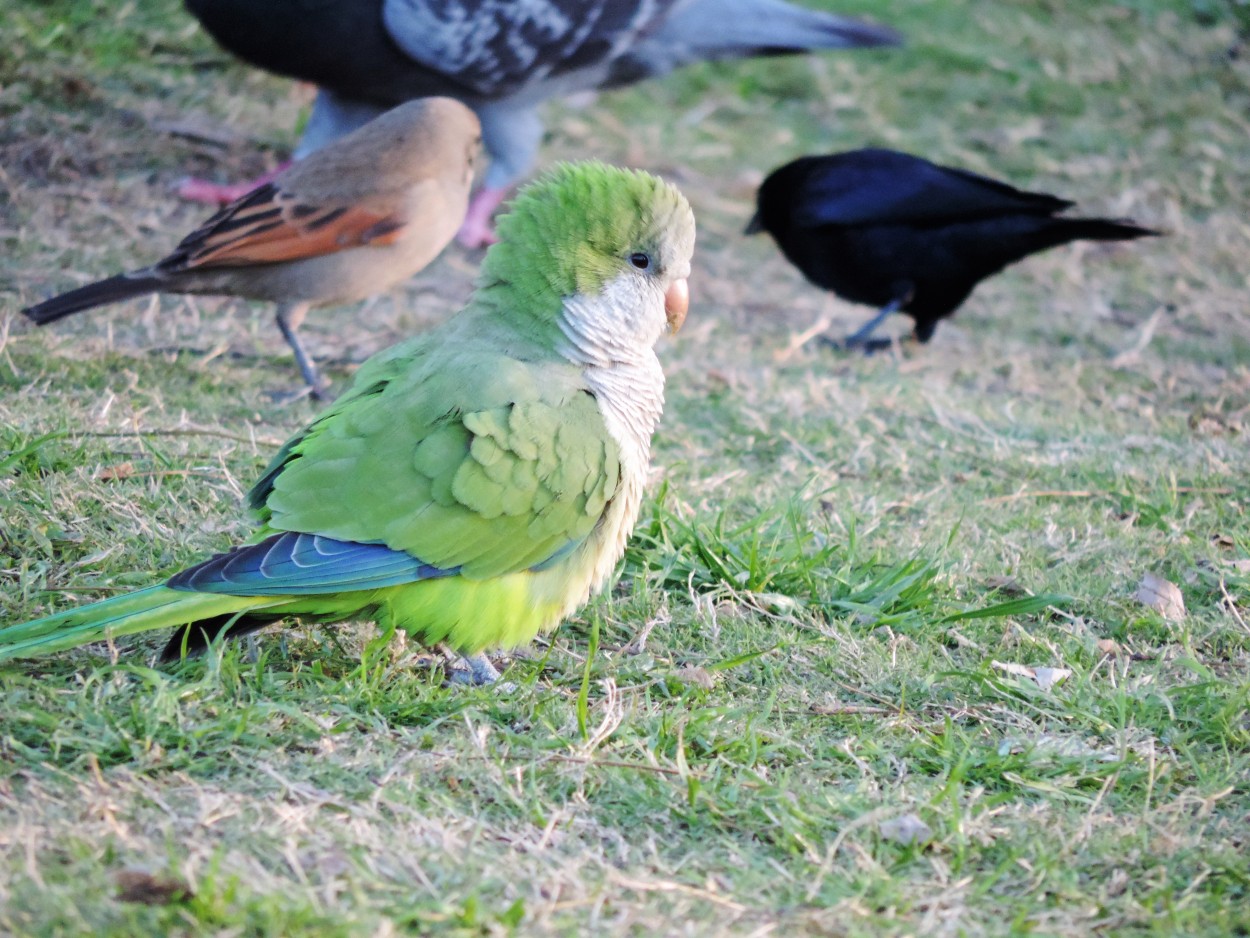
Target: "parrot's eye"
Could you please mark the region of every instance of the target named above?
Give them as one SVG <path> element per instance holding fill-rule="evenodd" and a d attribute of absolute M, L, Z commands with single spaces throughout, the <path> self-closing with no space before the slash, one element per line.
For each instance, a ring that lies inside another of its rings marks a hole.
<path fill-rule="evenodd" d="M 636 268 L 640 270 L 647 270 L 651 265 L 651 259 L 648 254 L 641 252 L 636 252 L 629 256 L 630 263 Z"/>

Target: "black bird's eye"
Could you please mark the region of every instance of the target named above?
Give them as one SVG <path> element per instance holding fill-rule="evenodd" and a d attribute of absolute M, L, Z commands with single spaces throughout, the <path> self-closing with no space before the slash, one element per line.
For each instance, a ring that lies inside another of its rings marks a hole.
<path fill-rule="evenodd" d="M 647 270 L 651 265 L 651 258 L 647 253 L 639 252 L 635 252 L 629 256 L 630 263 L 636 268 L 640 270 Z"/>

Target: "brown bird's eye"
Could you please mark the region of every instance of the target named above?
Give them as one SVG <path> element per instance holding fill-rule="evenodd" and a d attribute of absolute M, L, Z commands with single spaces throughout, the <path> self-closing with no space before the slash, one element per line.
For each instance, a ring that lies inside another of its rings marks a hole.
<path fill-rule="evenodd" d="M 629 260 L 634 267 L 640 270 L 647 270 L 651 264 L 651 258 L 647 253 L 637 252 L 630 255 Z"/>

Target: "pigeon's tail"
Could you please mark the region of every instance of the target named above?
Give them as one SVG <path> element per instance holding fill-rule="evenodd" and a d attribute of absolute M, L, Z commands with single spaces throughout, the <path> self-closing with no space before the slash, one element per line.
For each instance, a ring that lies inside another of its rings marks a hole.
<path fill-rule="evenodd" d="M 902 35 L 887 27 L 805 8 L 782 0 L 694 0 L 679 8 L 665 23 L 656 38 L 688 46 L 686 61 L 800 53 L 817 49 L 893 46 L 902 44 Z"/>
<path fill-rule="evenodd" d="M 91 308 L 160 291 L 165 284 L 159 278 L 141 273 L 137 274 L 121 274 L 59 295 L 24 309 L 22 313 L 38 325 L 45 325 L 69 315 Z"/>
<path fill-rule="evenodd" d="M 210 627 L 214 632 L 223 627 L 231 628 L 235 615 L 273 603 L 263 598 L 176 590 L 163 586 L 155 586 L 73 609 L 66 612 L 0 629 L 0 661 L 15 658 L 36 656 L 76 647 L 90 642 L 116 638 L 136 633 L 198 623 Z M 192 639 L 193 650 L 197 643 Z"/>

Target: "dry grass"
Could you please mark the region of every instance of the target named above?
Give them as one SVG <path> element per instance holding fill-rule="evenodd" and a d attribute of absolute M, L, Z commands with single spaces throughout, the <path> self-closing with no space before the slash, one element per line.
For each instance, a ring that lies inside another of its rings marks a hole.
<path fill-rule="evenodd" d="M 140 645 L 22 664 L 0 671 L 0 931 L 22 934 L 501 934 L 1245 934 L 1248 900 L 1250 570 L 1246 428 L 1250 418 L 1250 149 L 1250 72 L 1236 3 L 1087 5 L 899 1 L 872 9 L 912 37 L 904 52 L 697 69 L 579 108 L 552 106 L 544 159 L 593 156 L 665 172 L 690 196 L 701 224 L 692 313 L 683 335 L 663 349 L 671 397 L 656 456 L 656 498 L 615 592 L 512 667 L 516 693 L 448 692 L 416 648 L 365 649 L 369 629 L 299 630 L 262 640 L 257 663 L 233 649 L 210 661 L 151 670 Z M 270 166 L 291 143 L 305 94 L 225 61 L 170 1 L 130 7 L 20 0 L 0 65 L 0 450 L 0 617 L 11 622 L 104 590 L 137 586 L 232 542 L 246 530 L 238 500 L 275 445 L 314 413 L 305 401 L 277 407 L 268 394 L 298 380 L 267 310 L 212 300 L 135 303 L 33 332 L 15 312 L 24 302 L 162 255 L 203 213 L 169 197 L 171 183 L 191 171 L 232 178 Z M 885 143 L 1080 200 L 1081 207 L 1167 228 L 1169 237 L 1126 247 L 1075 246 L 1036 257 L 983 286 L 928 347 L 866 360 L 802 341 L 822 321 L 841 333 L 869 315 L 809 289 L 766 240 L 740 238 L 755 182 L 794 154 Z M 408 288 L 357 309 L 314 313 L 305 334 L 337 382 L 368 354 L 443 317 L 465 297 L 478 259 L 454 248 Z M 1189 614 L 1172 622 L 1133 599 L 1147 571 L 1179 584 Z M 899 844 L 881 823 L 913 813 L 932 829 L 927 844 Z M 1073 674 L 1050 690 L 993 662 L 1068 668 Z M 1033 593 L 1070 597 L 1046 612 L 1022 602 L 981 619 L 964 613 Z"/>

